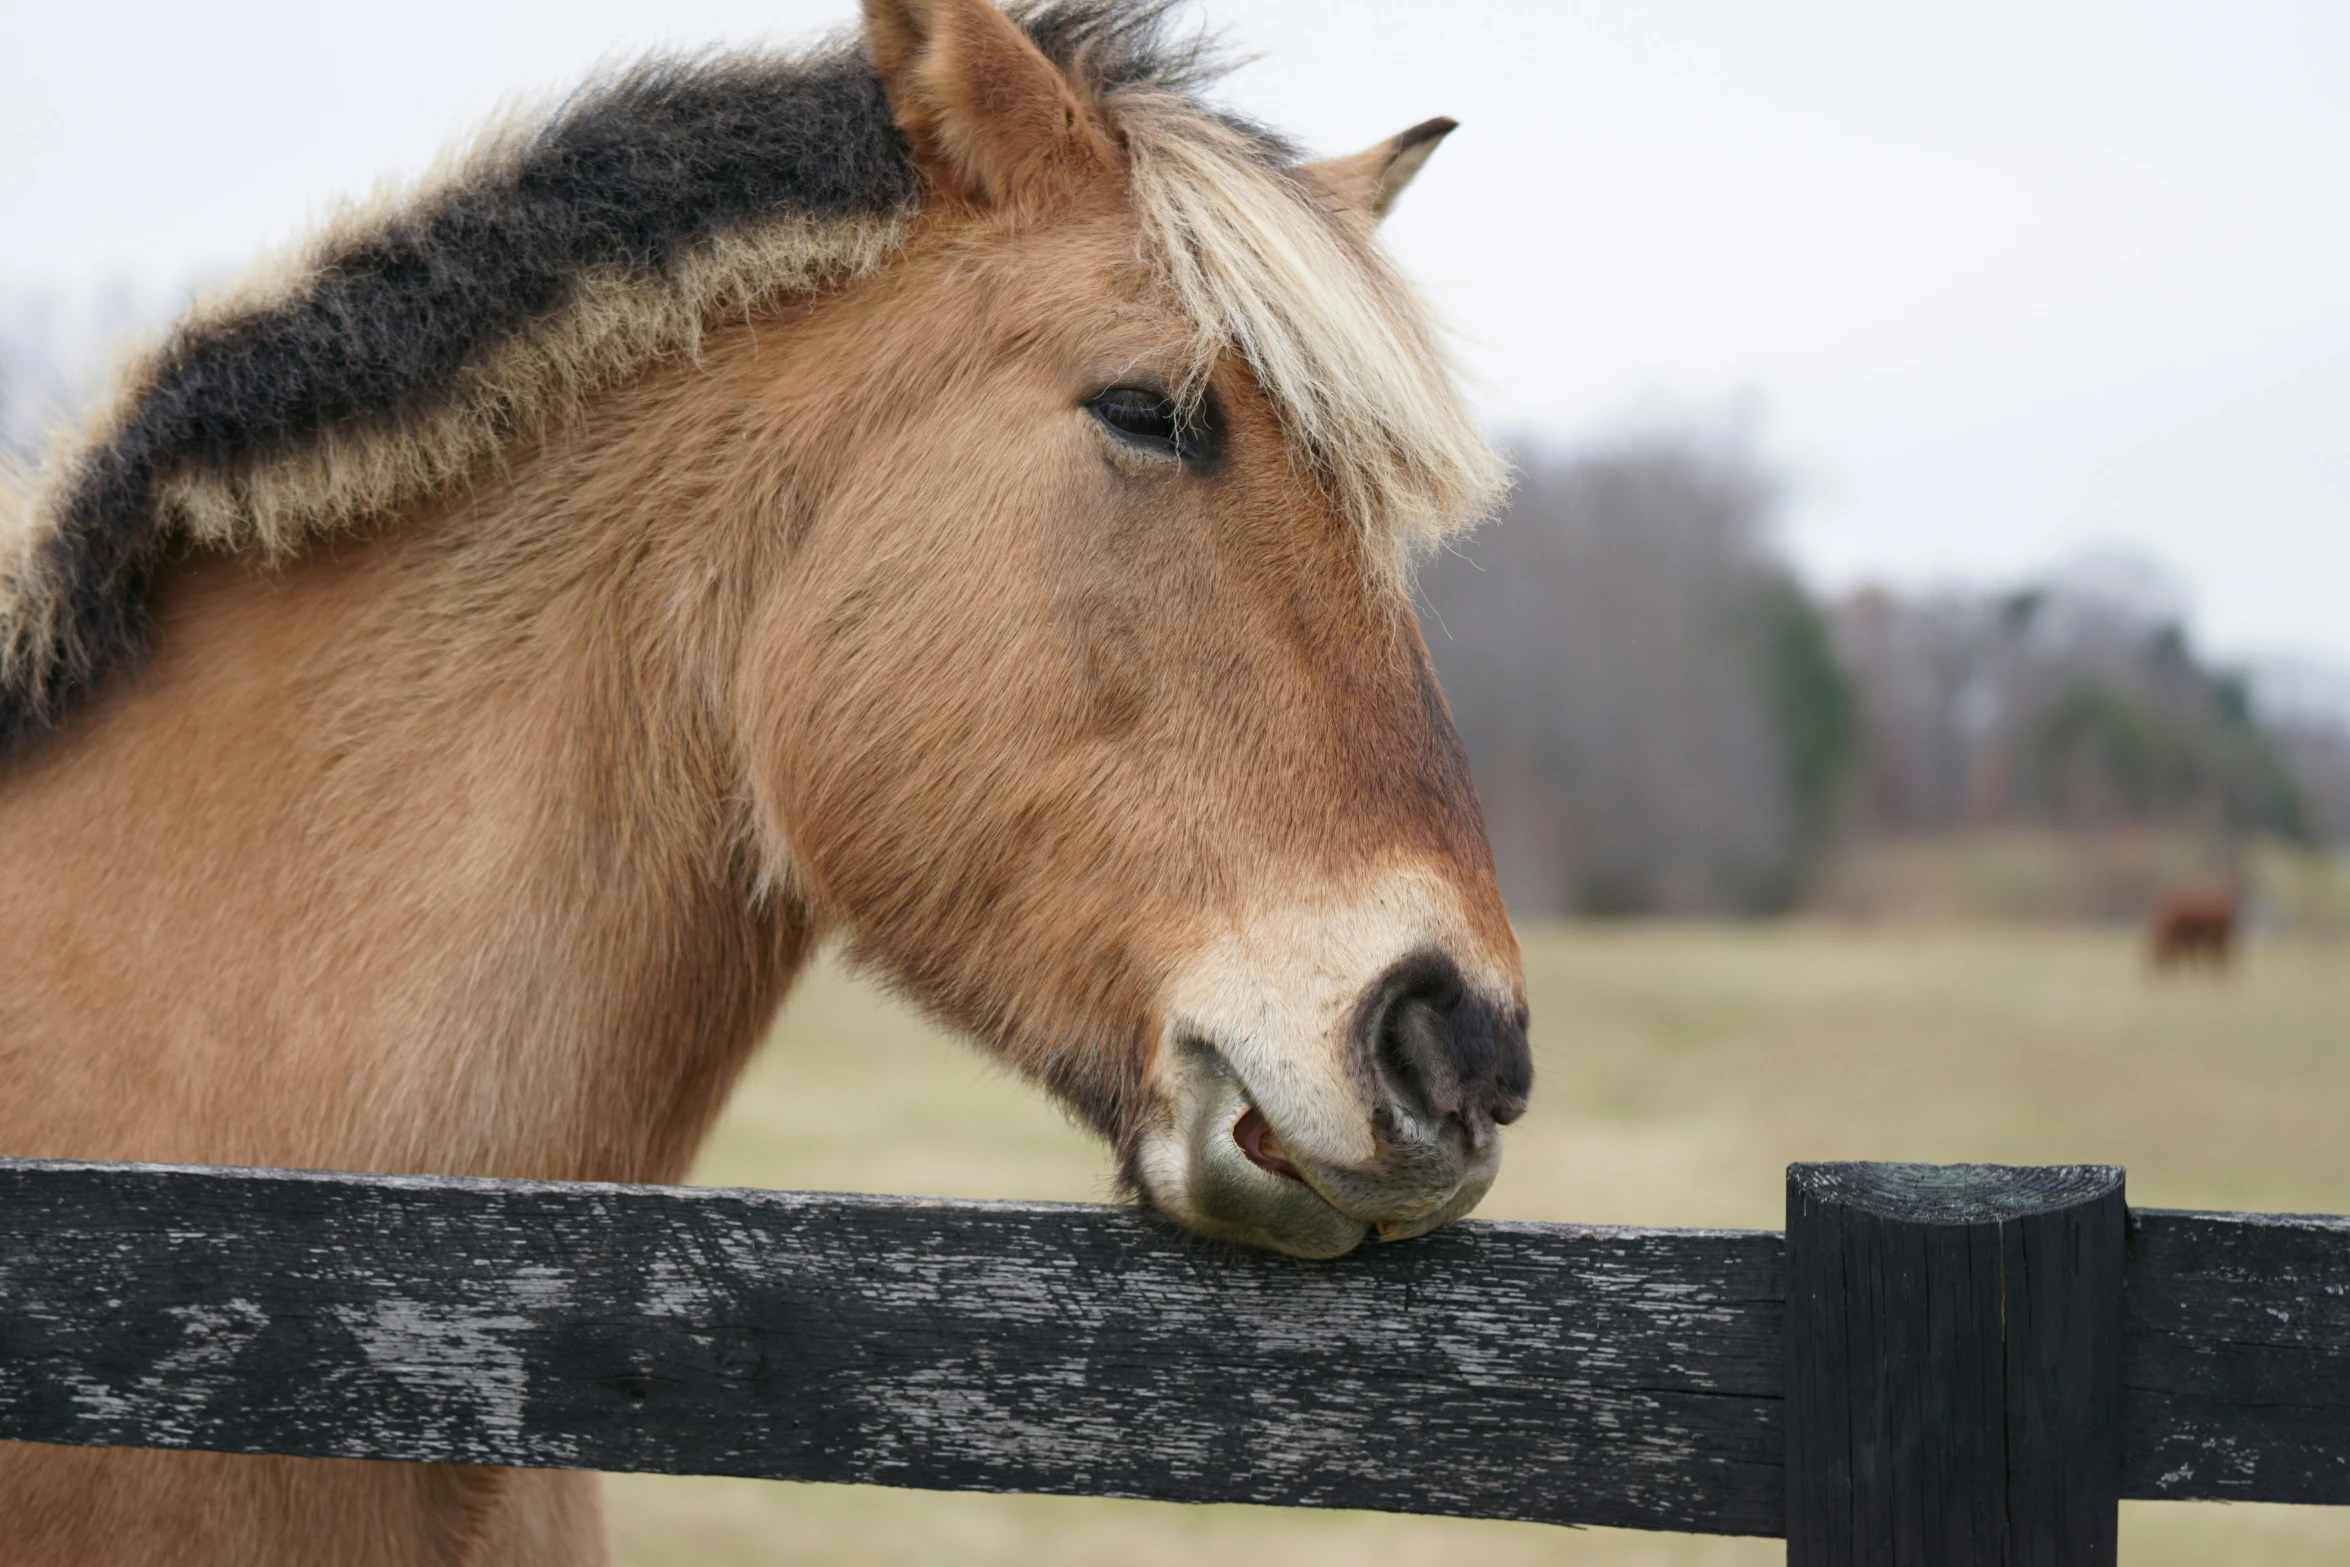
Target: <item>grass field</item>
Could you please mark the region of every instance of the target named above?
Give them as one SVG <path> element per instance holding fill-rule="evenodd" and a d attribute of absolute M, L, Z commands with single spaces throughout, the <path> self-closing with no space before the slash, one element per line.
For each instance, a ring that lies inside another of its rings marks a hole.
<path fill-rule="evenodd" d="M 2262 944 L 2232 980 L 2152 983 L 2120 935 L 2026 930 L 1859 932 L 1822 926 L 1746 929 L 1644 925 L 1537 931 L 1527 943 L 1539 1086 L 1484 1215 L 1548 1220 L 1777 1227 L 1786 1162 L 1822 1158 L 2124 1163 L 2137 1204 L 2350 1212 L 2350 949 L 2328 944 Z M 754 1563 L 1215 1564 L 1243 1558 L 1318 1564 L 1755 1564 L 1782 1560 L 1778 1544 L 1399 1517 L 652 1477 L 615 1477 L 609 1494 L 620 1560 L 629 1567 L 745 1567 Z M 827 967 L 804 983 L 707 1149 L 696 1179 L 717 1184 L 1079 1200 L 1106 1195 L 1107 1159 L 1035 1092 L 1002 1076 L 899 1005 Z M 2133 1567 L 2337 1563 L 2350 1560 L 2350 1510 L 2126 1503 L 2122 1558 Z"/>

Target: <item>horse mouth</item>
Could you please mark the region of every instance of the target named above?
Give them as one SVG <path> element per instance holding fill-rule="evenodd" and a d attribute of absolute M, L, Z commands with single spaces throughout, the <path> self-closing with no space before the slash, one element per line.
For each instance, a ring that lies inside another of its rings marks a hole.
<path fill-rule="evenodd" d="M 1145 1153 L 1139 1183 L 1160 1210 L 1200 1235 L 1309 1258 L 1334 1258 L 1352 1251 L 1368 1238 L 1391 1242 L 1421 1235 L 1465 1214 L 1484 1195 L 1498 1164 L 1498 1156 L 1466 1166 L 1393 1158 L 1391 1149 L 1361 1168 L 1319 1160 L 1282 1132 L 1219 1049 L 1195 1037 L 1183 1042 L 1185 1064 L 1183 1124 L 1154 1157 Z"/>
<path fill-rule="evenodd" d="M 1251 1104 L 1233 1125 L 1232 1140 L 1248 1160 L 1259 1168 L 1283 1179 L 1304 1184 L 1304 1177 L 1289 1159 L 1269 1121 L 1258 1107 Z"/>

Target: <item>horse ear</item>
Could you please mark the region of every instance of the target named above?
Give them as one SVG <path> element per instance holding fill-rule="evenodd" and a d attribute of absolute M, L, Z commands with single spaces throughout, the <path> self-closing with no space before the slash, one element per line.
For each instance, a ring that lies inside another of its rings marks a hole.
<path fill-rule="evenodd" d="M 993 206 L 1032 202 L 1071 189 L 1116 167 L 1115 154 L 1104 131 L 1060 71 L 1006 15 L 986 0 L 864 0 L 865 39 L 897 120 L 923 173 L 939 190 L 976 204 Z"/>
<path fill-rule="evenodd" d="M 1306 165 L 1303 171 L 1314 179 L 1341 210 L 1357 218 L 1367 228 L 1382 220 L 1397 197 L 1413 179 L 1441 141 L 1457 127 L 1457 121 L 1438 116 L 1359 153 Z"/>

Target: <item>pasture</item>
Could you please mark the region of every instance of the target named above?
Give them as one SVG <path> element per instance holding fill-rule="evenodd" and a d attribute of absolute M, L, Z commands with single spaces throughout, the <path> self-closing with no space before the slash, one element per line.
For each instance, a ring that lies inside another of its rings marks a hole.
<path fill-rule="evenodd" d="M 2340 1131 L 2350 1092 L 2350 948 L 2329 943 L 2257 942 L 2231 979 L 2148 979 L 2137 943 L 2118 933 L 2010 928 L 1862 931 L 1815 924 L 1752 929 L 1646 925 L 1534 931 L 1526 952 L 1539 1088 L 1483 1215 L 1541 1220 L 1778 1227 L 1782 1166 L 1797 1159 L 2124 1163 L 2135 1205 L 2350 1212 L 2350 1142 Z M 624 1567 L 736 1567 L 827 1562 L 1215 1563 L 1241 1556 L 1297 1563 L 1420 1563 L 1759 1564 L 1782 1559 L 1780 1544 L 1417 1518 L 625 1476 L 611 1481 L 612 1522 Z M 825 964 L 804 982 L 704 1152 L 694 1178 L 714 1184 L 1077 1200 L 1106 1195 L 1108 1159 L 1049 1104 L 904 1008 Z M 2125 1502 L 2122 1559 L 2136 1567 L 2212 1561 L 2299 1567 L 2350 1555 L 2350 1510 Z"/>

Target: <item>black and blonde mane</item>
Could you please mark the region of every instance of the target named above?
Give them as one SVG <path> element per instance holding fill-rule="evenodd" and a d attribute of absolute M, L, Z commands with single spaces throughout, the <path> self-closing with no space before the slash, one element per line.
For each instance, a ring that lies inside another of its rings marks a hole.
<path fill-rule="evenodd" d="M 155 351 L 126 368 L 105 411 L 46 467 L 39 488 L 13 507 L 0 495 L 0 757 L 23 747 L 145 647 L 156 575 L 188 548 L 282 553 L 462 482 L 485 459 L 665 355 L 691 350 L 705 323 L 817 290 L 882 265 L 901 240 L 921 189 L 877 76 L 858 46 L 840 42 L 808 56 L 737 54 L 650 62 L 589 86 L 537 123 L 499 128 L 420 192 L 336 222 L 291 263 L 193 311 Z M 1229 347 L 1247 355 L 1335 498 L 1403 554 L 1481 511 L 1501 472 L 1463 413 L 1413 303 L 1372 252 L 1313 212 L 1278 142 L 1201 107 L 1190 93 L 1209 73 L 1202 47 L 1163 28 L 1170 0 L 1058 0 L 1014 10 L 1029 35 L 1113 114 L 1128 145 L 1135 192 L 1162 276 L 1201 327 L 1201 354 Z"/>

